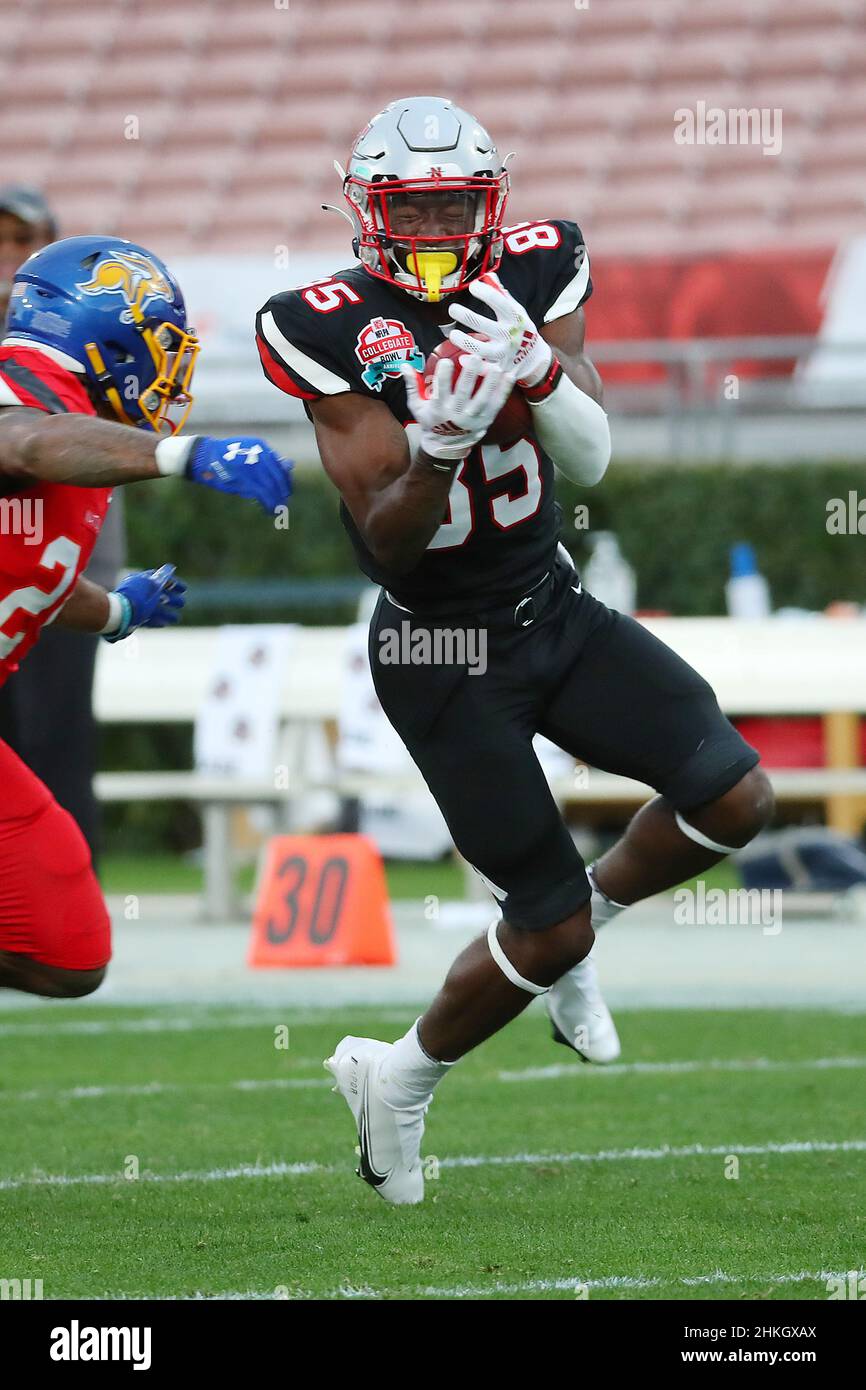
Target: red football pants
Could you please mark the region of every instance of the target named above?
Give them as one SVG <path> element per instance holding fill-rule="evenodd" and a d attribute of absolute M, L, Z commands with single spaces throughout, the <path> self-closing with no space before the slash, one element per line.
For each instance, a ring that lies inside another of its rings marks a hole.
<path fill-rule="evenodd" d="M 97 970 L 110 960 L 110 918 L 92 866 L 88 847 L 74 819 L 56 802 L 46 787 L 4 742 L 0 741 L 0 950 L 19 953 L 50 966 L 72 970 Z"/>

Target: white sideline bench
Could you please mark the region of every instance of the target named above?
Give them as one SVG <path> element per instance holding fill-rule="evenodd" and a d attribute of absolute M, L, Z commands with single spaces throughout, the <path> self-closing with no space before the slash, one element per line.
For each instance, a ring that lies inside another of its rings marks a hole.
<path fill-rule="evenodd" d="M 866 711 L 866 621 L 837 619 L 774 620 L 745 623 L 722 619 L 658 619 L 644 624 L 710 680 L 727 715 L 819 715 L 824 717 L 828 767 L 815 769 L 781 769 L 770 773 L 779 800 L 824 802 L 828 823 L 854 833 L 866 818 L 866 769 L 858 766 L 859 715 Z M 187 800 L 202 808 L 204 838 L 205 914 L 219 919 L 229 916 L 234 899 L 230 848 L 231 812 L 240 805 L 270 806 L 276 826 L 288 799 L 312 790 L 327 790 L 346 797 L 417 787 L 419 778 L 333 772 L 324 780 L 303 773 L 304 734 L 324 726 L 332 731 L 339 711 L 343 670 L 344 628 L 299 628 L 280 701 L 283 730 L 281 758 L 291 766 L 289 791 L 276 789 L 273 783 L 204 776 L 194 771 L 100 773 L 96 780 L 97 795 L 105 802 Z M 104 723 L 193 723 L 212 675 L 218 628 L 141 631 L 121 645 L 100 644 L 95 687 L 95 714 Z M 605 805 L 639 803 L 653 794 L 644 784 L 591 769 L 554 783 L 554 792 L 563 802 Z"/>

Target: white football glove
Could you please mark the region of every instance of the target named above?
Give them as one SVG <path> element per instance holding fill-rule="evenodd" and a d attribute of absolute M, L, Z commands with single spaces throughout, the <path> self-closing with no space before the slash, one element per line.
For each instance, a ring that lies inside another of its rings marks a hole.
<path fill-rule="evenodd" d="M 469 285 L 470 292 L 495 312 L 494 320 L 456 303 L 450 306 L 451 318 L 469 330 L 454 329 L 447 335 L 454 345 L 513 375 L 521 387 L 532 387 L 542 381 L 551 364 L 552 350 L 524 309 L 503 286 L 495 274 L 489 272 Z"/>
<path fill-rule="evenodd" d="M 495 366 L 487 364 L 474 355 L 458 358 L 461 370 L 456 385 L 452 387 L 454 362 L 446 358 L 438 362 L 433 376 L 429 395 L 422 375 L 404 363 L 401 369 L 406 387 L 409 409 L 421 428 L 421 446 L 425 453 L 435 458 L 451 461 L 463 459 L 484 436 L 508 398 L 514 386 L 514 377 Z"/>

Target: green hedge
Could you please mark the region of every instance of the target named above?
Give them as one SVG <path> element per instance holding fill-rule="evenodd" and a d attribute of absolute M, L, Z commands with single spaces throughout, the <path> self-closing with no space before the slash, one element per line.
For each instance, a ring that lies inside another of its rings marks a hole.
<path fill-rule="evenodd" d="M 683 615 L 722 614 L 729 544 L 740 539 L 753 541 L 776 604 L 820 609 L 835 598 L 866 602 L 866 537 L 827 534 L 827 500 L 860 490 L 866 497 L 866 470 L 862 464 L 760 466 L 716 465 L 664 467 L 616 462 L 599 488 L 581 491 L 560 479 L 557 490 L 564 514 L 563 539 L 579 562 L 588 554 L 587 533 L 573 529 L 575 504 L 588 505 L 590 530 L 613 529 L 639 577 L 639 605 Z M 252 506 L 196 488 L 171 485 L 130 489 L 127 506 L 131 565 L 146 566 L 171 558 L 187 579 L 321 579 L 358 574 L 348 539 L 339 521 L 336 494 L 322 473 L 308 471 L 298 476 L 287 530 L 278 530 Z M 304 621 L 344 621 L 353 615 L 349 601 L 313 611 L 268 614 L 269 619 L 304 617 Z M 208 611 L 206 622 L 256 618 L 256 610 L 236 607 Z"/>
<path fill-rule="evenodd" d="M 564 540 L 579 561 L 588 553 L 586 533 L 569 532 L 576 502 L 588 504 L 591 530 L 613 529 L 638 576 L 638 599 L 640 607 L 664 609 L 678 616 L 724 614 L 724 584 L 728 574 L 728 549 L 735 540 L 751 540 L 771 589 L 774 605 L 821 609 L 837 598 L 866 603 L 866 536 L 830 535 L 827 531 L 827 504 L 830 498 L 846 498 L 851 489 L 866 497 L 866 471 L 862 463 L 853 464 L 762 466 L 722 465 L 661 468 L 631 464 L 612 467 L 603 484 L 589 493 L 564 483 L 557 489 L 565 514 Z"/>

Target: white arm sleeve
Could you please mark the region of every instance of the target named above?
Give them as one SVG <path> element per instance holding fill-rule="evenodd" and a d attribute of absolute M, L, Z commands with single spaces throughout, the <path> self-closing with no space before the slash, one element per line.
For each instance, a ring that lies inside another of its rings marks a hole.
<path fill-rule="evenodd" d="M 604 477 L 611 455 L 611 441 L 607 415 L 601 406 L 577 387 L 564 372 L 554 390 L 540 402 L 530 401 L 534 430 L 541 445 L 562 474 L 582 486 L 594 486 Z"/>

